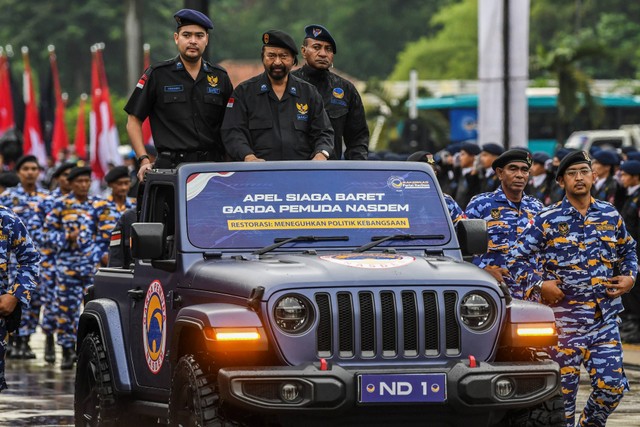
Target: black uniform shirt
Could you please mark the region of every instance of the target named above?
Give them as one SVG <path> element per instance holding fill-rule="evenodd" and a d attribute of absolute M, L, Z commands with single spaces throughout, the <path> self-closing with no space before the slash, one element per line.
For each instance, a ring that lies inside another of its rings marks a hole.
<path fill-rule="evenodd" d="M 224 148 L 221 141 L 220 128 L 225 112 L 225 107 L 233 88 L 227 73 L 223 68 L 204 61 L 196 79 L 193 79 L 178 57 L 149 67 L 144 73 L 124 109 L 128 113 L 142 120 L 149 116 L 155 146 L 159 152 L 166 151 L 214 151 L 216 160 L 223 160 Z"/>
<path fill-rule="evenodd" d="M 329 116 L 334 132 L 334 158 L 341 159 L 343 152 L 343 141 L 345 146 L 344 158 L 348 160 L 366 160 L 368 156 L 369 130 L 367 124 L 362 100 L 355 86 L 347 80 L 327 70 L 317 70 L 305 64 L 303 67 L 292 72 L 292 74 L 314 85 L 322 96 L 325 108 Z"/>
<path fill-rule="evenodd" d="M 333 154 L 333 129 L 323 105 L 321 96 L 314 86 L 293 76 L 289 75 L 286 89 L 280 101 L 273 91 L 267 74 L 263 73 L 240 84 L 234 91 L 229 101 L 222 127 L 222 134 L 225 147 L 232 160 L 242 161 L 250 153 L 266 160 L 308 160 L 321 150 L 326 150 L 329 154 Z"/>

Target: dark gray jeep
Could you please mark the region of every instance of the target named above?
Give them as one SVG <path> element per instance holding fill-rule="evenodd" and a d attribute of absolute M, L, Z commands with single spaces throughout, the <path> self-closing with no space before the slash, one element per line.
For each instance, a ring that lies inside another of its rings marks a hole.
<path fill-rule="evenodd" d="M 209 163 L 183 165 L 176 170 L 160 170 L 149 173 L 139 219 L 131 228 L 131 245 L 134 262 L 125 268 L 103 268 L 98 272 L 80 320 L 74 416 L 78 425 L 125 425 L 166 424 L 186 426 L 441 425 L 500 425 L 535 426 L 564 425 L 558 365 L 545 359 L 544 348 L 557 342 L 553 312 L 545 306 L 511 299 L 489 274 L 462 260 L 464 255 L 486 251 L 487 237 L 484 221 L 462 220 L 454 228 L 432 169 L 418 162 L 323 162 Z"/>

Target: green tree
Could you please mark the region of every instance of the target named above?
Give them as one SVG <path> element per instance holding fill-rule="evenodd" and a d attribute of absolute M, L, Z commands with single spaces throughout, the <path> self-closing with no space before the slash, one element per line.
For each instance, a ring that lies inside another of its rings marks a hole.
<path fill-rule="evenodd" d="M 476 79 L 478 62 L 477 37 L 478 27 L 477 23 L 478 9 L 477 0 L 465 0 L 460 3 L 450 5 L 442 8 L 431 20 L 431 26 L 442 28 L 438 33 L 430 37 L 422 37 L 418 40 L 407 44 L 403 51 L 398 56 L 398 60 L 394 69 L 389 78 L 393 80 L 407 80 L 410 70 L 416 69 L 421 79 Z"/>

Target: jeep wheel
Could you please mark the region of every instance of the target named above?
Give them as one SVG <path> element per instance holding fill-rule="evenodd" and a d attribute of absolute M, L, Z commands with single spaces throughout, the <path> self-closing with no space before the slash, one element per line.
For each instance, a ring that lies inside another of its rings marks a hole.
<path fill-rule="evenodd" d="M 218 405 L 219 399 L 215 389 L 215 384 L 211 377 L 205 373 L 193 355 L 185 355 L 179 359 L 173 374 L 169 403 L 169 418 L 171 426 L 184 427 L 220 427 L 224 425 L 218 416 Z"/>
<path fill-rule="evenodd" d="M 562 395 L 558 394 L 537 406 L 513 412 L 509 415 L 508 423 L 506 425 L 514 427 L 542 427 L 546 426 L 555 427 L 562 427 L 566 426 L 566 421 L 564 409 L 564 404 Z"/>
<path fill-rule="evenodd" d="M 117 421 L 117 404 L 112 383 L 112 377 L 104 348 L 100 337 L 95 333 L 91 333 L 84 338 L 81 346 L 77 362 L 74 396 L 74 414 L 76 426 L 114 426 Z"/>

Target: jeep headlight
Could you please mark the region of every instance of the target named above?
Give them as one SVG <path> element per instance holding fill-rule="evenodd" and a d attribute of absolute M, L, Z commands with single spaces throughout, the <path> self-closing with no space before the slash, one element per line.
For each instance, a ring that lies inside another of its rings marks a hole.
<path fill-rule="evenodd" d="M 311 304 L 304 297 L 297 295 L 286 295 L 279 299 L 275 306 L 274 315 L 276 323 L 281 330 L 287 333 L 301 333 L 307 330 L 312 323 L 313 315 L 313 310 Z"/>
<path fill-rule="evenodd" d="M 462 299 L 460 311 L 462 322 L 469 328 L 476 331 L 486 330 L 492 326 L 495 315 L 495 310 L 493 302 L 487 295 L 479 293 L 469 293 Z"/>

